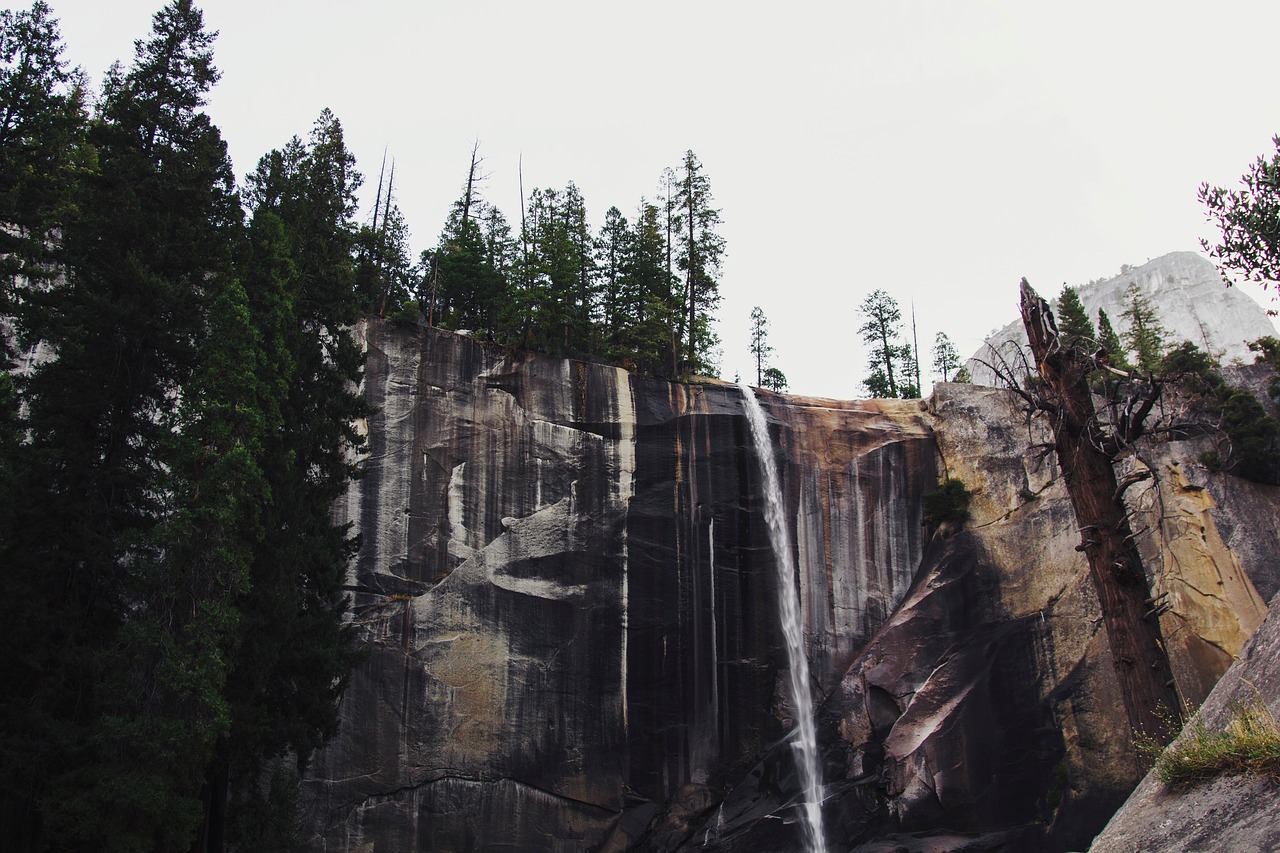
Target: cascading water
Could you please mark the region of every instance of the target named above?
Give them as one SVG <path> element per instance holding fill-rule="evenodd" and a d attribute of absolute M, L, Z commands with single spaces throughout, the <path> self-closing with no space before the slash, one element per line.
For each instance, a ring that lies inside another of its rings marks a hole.
<path fill-rule="evenodd" d="M 792 742 L 804 796 L 803 821 L 807 849 L 813 853 L 826 853 L 821 811 L 822 785 L 817 755 L 816 731 L 810 691 L 808 662 L 804 647 L 799 598 L 795 583 L 795 565 L 784 513 L 780 484 L 766 419 L 752 389 L 745 382 L 740 384 L 744 399 L 744 405 L 764 483 L 765 516 L 775 554 L 778 577 L 778 606 L 788 654 L 791 695 L 797 720 Z"/>

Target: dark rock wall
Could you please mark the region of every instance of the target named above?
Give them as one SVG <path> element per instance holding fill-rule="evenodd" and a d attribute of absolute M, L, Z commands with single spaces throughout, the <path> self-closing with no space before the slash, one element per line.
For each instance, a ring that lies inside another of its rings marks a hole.
<path fill-rule="evenodd" d="M 315 760 L 304 783 L 304 818 L 312 850 L 787 850 L 800 848 L 786 663 L 777 617 L 775 563 L 762 513 L 760 478 L 738 388 L 721 383 L 674 385 L 601 365 L 505 353 L 450 333 L 370 324 L 365 390 L 374 406 L 364 473 L 335 511 L 361 532 L 364 544 L 349 574 L 353 616 L 370 654 L 343 698 L 340 734 Z M 1070 850 L 1084 845 L 1140 778 L 1072 514 L 1046 439 L 1003 391 L 942 385 L 928 406 L 913 401 L 837 401 L 762 393 L 792 532 L 826 781 L 825 813 L 832 848 Z M 1171 460 L 1162 480 L 1177 486 L 1152 506 L 1180 520 L 1160 541 L 1179 558 L 1156 570 L 1180 608 L 1164 617 L 1184 654 L 1175 669 L 1194 693 L 1215 678 L 1261 614 L 1250 582 L 1272 590 L 1280 560 L 1275 491 L 1243 486 Z M 956 535 L 921 527 L 922 500 L 944 474 L 961 478 L 974 493 L 972 522 Z M 1232 605 L 1192 591 L 1232 589 Z M 1241 545 L 1237 562 L 1222 542 Z"/>
<path fill-rule="evenodd" d="M 353 849 L 369 841 L 384 849 L 480 849 L 508 842 L 531 849 L 573 849 L 687 835 L 686 818 L 722 797 L 792 725 L 775 598 L 774 560 L 763 519 L 758 470 L 737 387 L 723 384 L 681 385 L 640 378 L 607 366 L 503 353 L 449 333 L 368 325 L 366 391 L 375 408 L 363 474 L 337 512 L 357 525 L 364 543 L 349 576 L 354 615 L 370 654 L 343 698 L 341 734 L 316 758 L 306 783 L 307 821 L 317 847 Z M 774 435 L 801 568 L 800 585 L 819 694 L 834 690 L 853 655 L 904 596 L 919 561 L 921 497 L 936 481 L 935 453 L 918 404 L 840 403 L 770 395 L 764 402 Z M 468 817 L 492 811 L 513 818 L 492 823 Z"/>

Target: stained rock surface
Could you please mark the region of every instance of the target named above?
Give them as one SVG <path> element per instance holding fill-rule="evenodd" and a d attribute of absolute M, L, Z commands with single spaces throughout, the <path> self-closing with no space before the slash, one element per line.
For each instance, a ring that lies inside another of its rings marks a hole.
<path fill-rule="evenodd" d="M 605 843 L 631 845 L 685 808 L 716 800 L 726 785 L 745 774 L 790 725 L 785 668 L 758 470 L 736 385 L 660 383 L 597 364 L 506 353 L 444 331 L 395 329 L 374 322 L 363 328 L 368 354 L 365 390 L 374 408 L 364 472 L 337 511 L 359 529 L 364 543 L 347 580 L 368 657 L 343 698 L 341 734 L 315 761 L 306 784 L 309 825 L 317 848 L 483 849 L 508 843 L 528 849 L 587 849 Z M 920 498 L 936 481 L 936 452 L 917 403 L 844 403 L 769 395 L 764 399 L 796 528 L 804 609 L 818 690 L 827 690 L 904 595 L 920 562 Z"/>
<path fill-rule="evenodd" d="M 369 655 L 344 696 L 340 734 L 314 761 L 303 786 L 306 829 L 316 850 L 799 850 L 790 701 L 758 470 L 738 388 L 724 383 L 674 384 L 591 363 L 508 353 L 445 331 L 363 326 L 368 355 L 365 389 L 373 406 L 364 474 L 335 511 L 364 537 L 348 579 L 353 616 Z M 837 401 L 763 393 L 794 539 L 826 786 L 825 817 L 832 849 L 960 849 L 1077 849 L 1087 844 L 1140 778 L 1069 502 L 1044 434 L 1003 390 L 944 384 L 930 401 Z M 1180 548 L 1176 560 L 1152 563 L 1174 606 L 1164 614 L 1185 695 L 1204 694 L 1266 612 L 1254 588 L 1276 589 L 1280 544 L 1274 490 L 1239 485 L 1187 461 L 1193 448 L 1169 448 L 1144 456 L 1172 469 L 1136 511 L 1154 513 L 1157 534 Z M 922 500 L 944 474 L 963 480 L 973 493 L 972 518 L 963 531 L 922 526 Z"/>

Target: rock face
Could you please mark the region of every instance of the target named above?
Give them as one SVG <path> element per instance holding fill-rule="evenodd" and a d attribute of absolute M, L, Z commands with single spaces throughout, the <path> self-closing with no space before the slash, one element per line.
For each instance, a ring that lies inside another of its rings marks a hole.
<path fill-rule="evenodd" d="M 1167 853 L 1208 850 L 1263 851 L 1280 849 L 1280 803 L 1274 779 L 1259 775 L 1225 776 L 1182 791 L 1169 790 L 1152 774 L 1148 775 L 1089 848 L 1096 853 Z M 1251 707 L 1260 702 L 1274 718 L 1280 718 L 1280 618 L 1272 614 L 1255 633 L 1198 712 L 1207 732 L 1222 731 L 1238 706 Z"/>
<path fill-rule="evenodd" d="M 1177 252 L 1161 256 L 1112 278 L 1077 287 L 1077 292 L 1091 321 L 1096 327 L 1099 308 L 1105 310 L 1116 332 L 1122 336 L 1128 324 L 1122 315 L 1128 306 L 1127 288 L 1133 283 L 1156 306 L 1170 343 L 1189 341 L 1229 363 L 1238 358 L 1249 364 L 1254 358 L 1246 343 L 1268 335 L 1276 336 L 1276 329 L 1264 309 L 1240 289 L 1226 287 L 1212 262 L 1193 252 Z M 995 384 L 995 376 L 987 365 L 998 364 L 1001 357 L 1011 362 L 1017 346 L 1025 347 L 1027 339 L 1020 320 L 1015 320 L 988 337 L 986 344 L 967 364 L 974 381 L 986 385 Z"/>
<path fill-rule="evenodd" d="M 772 558 L 762 514 L 757 471 L 737 386 L 653 382 L 601 365 L 501 353 L 447 332 L 404 332 L 375 324 L 365 329 L 369 357 L 365 389 L 374 408 L 368 457 L 339 514 L 357 525 L 365 541 L 349 577 L 354 613 L 371 654 L 343 698 L 341 735 L 314 761 L 308 806 L 318 846 L 354 850 L 367 839 L 381 849 L 486 849 L 507 844 L 524 849 L 587 849 L 611 836 L 625 844 L 649 830 L 649 816 L 708 799 L 750 769 L 788 723 L 781 639 L 774 606 Z M 762 401 L 779 437 L 781 469 L 795 517 L 804 612 L 817 677 L 830 687 L 906 592 L 920 561 L 920 499 L 936 480 L 934 446 L 918 403 L 843 403 L 771 396 Z"/>
<path fill-rule="evenodd" d="M 336 511 L 364 536 L 348 582 L 367 657 L 343 699 L 340 735 L 316 757 L 304 782 L 303 815 L 316 850 L 553 850 L 800 849 L 786 675 L 758 472 L 738 387 L 715 383 L 681 385 L 636 377 L 602 365 L 504 353 L 443 331 L 365 326 L 366 393 L 375 407 L 364 474 Z M 1140 779 L 1072 515 L 1045 437 L 1004 391 L 944 384 L 930 402 L 825 400 L 764 394 L 794 540 L 826 783 L 828 839 L 833 848 L 1070 849 L 1085 845 Z M 1240 485 L 1186 461 L 1191 450 L 1169 446 L 1144 457 L 1173 468 L 1143 499 L 1170 560 L 1151 562 L 1174 608 L 1162 616 L 1183 694 L 1201 698 L 1266 612 L 1255 591 L 1280 587 L 1275 490 Z M 962 532 L 922 527 L 922 501 L 944 474 L 963 480 L 973 493 L 972 520 Z"/>

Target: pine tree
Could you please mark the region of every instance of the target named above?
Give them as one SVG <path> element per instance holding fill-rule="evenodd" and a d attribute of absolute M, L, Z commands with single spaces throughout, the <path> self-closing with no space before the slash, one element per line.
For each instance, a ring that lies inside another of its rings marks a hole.
<path fill-rule="evenodd" d="M 918 399 L 921 395 L 920 389 L 914 378 L 919 374 L 918 362 L 914 350 L 910 344 L 904 344 L 901 349 L 901 374 L 904 378 L 899 387 L 900 396 L 905 399 Z"/>
<path fill-rule="evenodd" d="M 1126 290 L 1128 303 L 1123 315 L 1128 321 L 1129 325 L 1123 337 L 1123 341 L 1128 350 L 1134 354 L 1138 368 L 1148 373 L 1157 371 L 1165 354 L 1167 333 L 1159 320 L 1157 311 L 1149 298 L 1141 292 L 1136 283 L 1131 283 Z"/>
<path fill-rule="evenodd" d="M 357 286 L 364 298 L 367 312 L 383 318 L 401 311 L 410 297 L 413 287 L 414 272 L 408 246 L 409 230 L 394 197 L 395 164 L 393 160 L 389 174 L 380 177 L 371 224 L 359 230 L 357 237 Z"/>
<path fill-rule="evenodd" d="M 634 284 L 627 276 L 627 263 L 632 251 L 633 234 L 626 218 L 617 207 L 613 206 L 606 212 L 604 222 L 596 239 L 596 264 L 600 277 L 600 312 L 604 342 L 603 354 L 617 360 L 631 356 L 624 341 L 624 329 L 639 318 L 632 312 L 637 301 L 633 292 Z"/>
<path fill-rule="evenodd" d="M 1056 312 L 1060 326 L 1060 337 L 1062 344 L 1085 349 L 1091 354 L 1096 347 L 1097 334 L 1091 322 L 1075 288 L 1064 284 L 1060 295 Z"/>
<path fill-rule="evenodd" d="M 756 306 L 752 310 L 750 316 L 749 350 L 755 358 L 756 364 L 756 387 L 763 387 L 764 376 L 768 361 L 773 349 L 767 342 L 768 330 L 768 321 L 760 307 Z"/>
<path fill-rule="evenodd" d="M 484 201 L 480 187 L 485 177 L 481 172 L 482 160 L 478 154 L 478 147 L 473 147 L 467 179 L 461 196 L 454 204 L 440 236 L 438 246 L 432 254 L 430 269 L 423 271 L 429 280 L 427 313 L 430 321 L 446 328 L 472 330 L 490 339 L 500 338 L 508 325 L 523 326 L 523 318 L 508 319 L 510 294 L 508 278 L 496 265 L 499 261 L 506 265 L 508 252 L 505 220 Z M 497 231 L 487 237 L 485 230 L 486 220 Z"/>
<path fill-rule="evenodd" d="M 571 181 L 563 192 L 560 210 L 568 251 L 564 261 L 570 282 L 571 304 L 571 330 L 566 343 L 572 351 L 581 354 L 590 354 L 598 351 L 599 343 L 596 332 L 599 300 L 593 241 L 590 233 L 585 201 L 576 185 Z"/>
<path fill-rule="evenodd" d="M 60 242 L 59 230 L 70 207 L 78 172 L 92 167 L 92 157 L 84 138 L 88 125 L 84 107 L 84 83 L 80 73 L 66 67 L 57 23 L 46 3 L 37 1 L 28 11 L 0 10 L 0 152 L 0 221 L 6 224 L 0 231 L 0 316 L 13 316 L 20 311 L 20 277 L 23 287 L 35 286 L 56 274 Z M 0 369 L 4 368 L 8 340 L 0 341 Z"/>
<path fill-rule="evenodd" d="M 661 212 L 657 206 L 642 200 L 638 209 L 623 267 L 628 309 L 623 335 L 628 358 L 637 369 L 648 374 L 672 378 L 676 377 L 676 317 L 679 312 L 679 300 L 674 279 L 667 266 L 668 246 L 665 240 Z"/>
<path fill-rule="evenodd" d="M 862 339 L 870 348 L 868 376 L 862 381 L 869 395 L 878 398 L 892 398 L 900 396 L 907 389 L 901 379 L 908 374 L 909 349 L 901 341 L 901 311 L 896 301 L 885 290 L 877 289 L 865 298 L 858 309 L 865 319 L 859 329 Z"/>
<path fill-rule="evenodd" d="M 594 334 L 599 300 L 593 243 L 588 227 L 585 203 L 576 186 L 571 183 L 563 190 L 535 189 L 531 195 L 526 213 L 522 242 L 529 248 L 521 263 L 522 292 L 519 300 L 524 308 L 523 329 L 526 347 L 558 355 L 586 354 L 601 345 Z"/>
<path fill-rule="evenodd" d="M 1098 342 L 1103 354 L 1112 366 L 1121 370 L 1131 370 L 1132 367 L 1128 361 L 1126 352 L 1105 311 L 1099 307 L 1098 316 Z"/>
<path fill-rule="evenodd" d="M 288 804 L 293 771 L 282 762 L 288 754 L 299 769 L 337 727 L 337 702 L 356 659 L 350 627 L 343 626 L 345 570 L 356 543 L 331 519 L 330 508 L 353 475 L 350 451 L 363 445 L 353 424 L 368 412 L 356 391 L 364 356 L 349 331 L 363 302 L 355 280 L 355 191 L 360 181 L 338 120 L 325 109 L 306 144 L 297 139 L 264 157 L 250 180 L 249 198 L 253 209 L 245 275 L 256 335 L 263 354 L 258 376 L 268 402 L 263 419 L 277 425 L 263 435 L 259 462 L 271 499 L 261 514 L 262 540 L 254 550 L 250 573 L 251 593 L 240 600 L 242 633 L 254 640 L 239 646 L 226 682 L 233 727 L 207 770 L 207 823 L 212 839 L 226 832 L 250 847 L 263 843 L 261 833 L 288 822 L 270 804 Z M 283 786 L 262 791 L 264 773 Z"/>
<path fill-rule="evenodd" d="M 938 332 L 935 337 L 935 341 L 931 352 L 934 373 L 941 373 L 943 382 L 949 381 L 950 375 L 962 366 L 955 346 L 944 332 Z"/>
<path fill-rule="evenodd" d="M 686 152 L 675 201 L 681 215 L 681 223 L 676 242 L 676 264 L 684 274 L 685 283 L 683 313 L 680 321 L 683 341 L 682 364 L 690 372 L 709 371 L 712 367 L 707 358 L 718 341 L 711 327 L 711 321 L 720 301 L 718 280 L 725 247 L 725 239 L 716 232 L 721 224 L 720 211 L 712 207 L 710 181 L 692 150 Z"/>
<path fill-rule="evenodd" d="M 31 474 L 44 488 L 25 508 L 14 574 L 39 573 L 20 584 L 44 591 L 32 627 L 48 618 L 47 635 L 27 637 L 39 674 L 22 680 L 16 699 L 35 710 L 26 732 L 44 761 L 27 769 L 46 842 L 61 846 L 92 838 L 111 838 L 121 846 L 185 847 L 199 819 L 200 763 L 218 725 L 217 686 L 197 683 L 183 667 L 185 640 L 199 616 L 181 605 L 188 579 L 177 572 L 163 532 L 173 513 L 174 480 L 182 462 L 173 438 L 182 425 L 173 404 L 196 369 L 214 290 L 228 275 L 240 217 L 229 160 L 220 135 L 200 109 L 217 75 L 201 14 L 186 0 L 175 0 L 155 15 L 151 37 L 137 43 L 133 65 L 110 75 L 89 138 L 98 155 L 98 170 L 77 183 L 76 216 L 64 226 L 65 280 L 30 294 L 29 334 L 57 355 L 33 374 L 28 389 Z"/>

